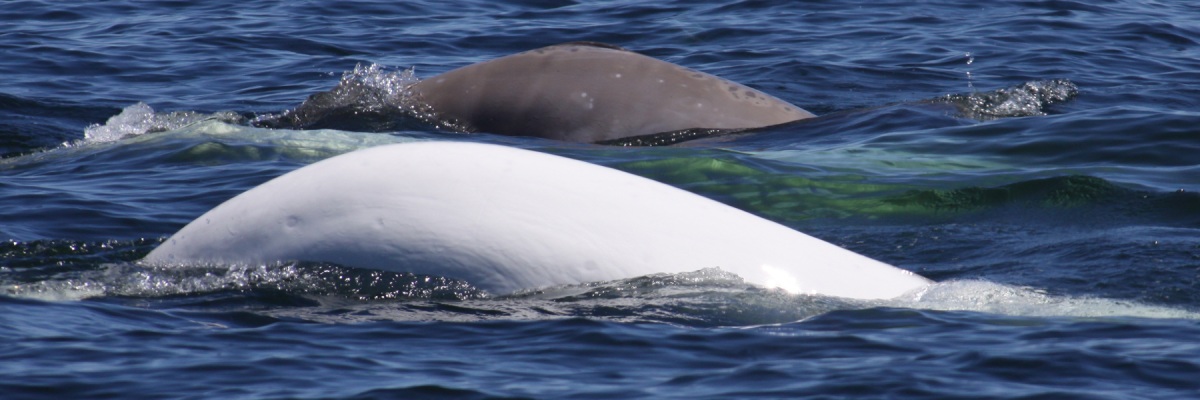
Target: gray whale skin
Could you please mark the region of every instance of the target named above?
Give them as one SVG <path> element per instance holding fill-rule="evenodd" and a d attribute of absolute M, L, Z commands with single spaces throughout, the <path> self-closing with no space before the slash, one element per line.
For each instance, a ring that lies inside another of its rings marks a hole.
<path fill-rule="evenodd" d="M 627 138 L 686 131 L 737 131 L 781 124 L 816 116 L 801 108 L 744 85 L 609 45 L 587 42 L 575 42 L 545 47 L 466 66 L 422 80 L 411 87 L 418 99 L 429 107 L 438 118 L 464 130 L 516 136 L 532 136 L 575 142 L 604 142 Z"/>

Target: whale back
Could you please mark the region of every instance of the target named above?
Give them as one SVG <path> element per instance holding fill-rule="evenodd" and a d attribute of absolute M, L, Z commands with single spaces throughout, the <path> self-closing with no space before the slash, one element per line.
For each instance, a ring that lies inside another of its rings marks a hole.
<path fill-rule="evenodd" d="M 495 293 L 557 285 L 614 280 L 659 273 L 677 273 L 715 267 L 740 275 L 750 283 L 804 293 L 856 298 L 891 298 L 928 284 L 926 279 L 709 199 L 664 184 L 613 169 L 548 154 L 494 145 L 447 142 L 427 142 L 380 146 L 338 156 L 298 169 L 234 197 L 185 226 L 144 259 L 147 263 L 169 265 L 246 264 L 291 260 L 313 261 L 456 278 Z"/>
<path fill-rule="evenodd" d="M 459 68 L 418 82 L 412 88 L 440 117 L 466 129 L 507 135 L 540 137 L 577 142 L 596 142 L 694 129 L 719 130 L 738 130 L 770 126 L 813 117 L 809 112 L 752 88 L 711 75 L 611 46 L 582 43 L 570 43 L 537 49 Z"/>

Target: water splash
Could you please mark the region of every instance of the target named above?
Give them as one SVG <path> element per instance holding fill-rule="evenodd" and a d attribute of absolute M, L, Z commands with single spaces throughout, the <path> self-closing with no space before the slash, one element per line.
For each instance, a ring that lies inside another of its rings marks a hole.
<path fill-rule="evenodd" d="M 64 147 L 83 144 L 112 142 L 125 138 L 151 133 L 173 130 L 204 121 L 215 120 L 230 123 L 243 123 L 246 119 L 233 111 L 225 111 L 208 114 L 192 111 L 183 111 L 160 113 L 156 112 L 152 107 L 142 102 L 123 108 L 121 113 L 109 118 L 105 124 L 94 124 L 85 128 L 83 140 L 64 143 Z"/>
<path fill-rule="evenodd" d="M 1017 86 L 986 92 L 963 94 L 951 94 L 928 101 L 932 103 L 943 103 L 955 106 L 963 117 L 981 120 L 990 120 L 1002 118 L 1046 115 L 1049 107 L 1072 99 L 1079 94 L 1078 87 L 1071 81 L 1063 79 L 1027 82 Z"/>
<path fill-rule="evenodd" d="M 69 301 L 107 297 L 158 298 L 176 296 L 202 296 L 225 292 L 237 292 L 247 294 L 274 292 L 296 297 L 313 296 L 328 296 L 357 301 L 398 300 L 461 300 L 487 298 L 488 294 L 464 282 L 448 278 L 373 270 L 358 269 L 315 263 L 279 263 L 252 265 L 169 267 L 145 266 L 134 263 L 116 263 L 89 270 L 60 272 L 38 279 L 23 279 L 17 275 L 38 273 L 27 269 L 0 269 L 0 294 L 14 297 L 53 301 Z"/>
<path fill-rule="evenodd" d="M 345 130 L 383 131 L 395 128 L 405 120 L 413 120 L 447 130 L 462 131 L 457 125 L 439 120 L 436 115 L 410 88 L 419 81 L 412 69 L 389 71 L 377 64 L 364 65 L 359 64 L 351 71 L 345 72 L 337 86 L 330 90 L 310 95 L 299 107 L 276 114 L 261 115 L 250 122 L 254 126 L 274 128 L 305 129 L 329 127 Z"/>
<path fill-rule="evenodd" d="M 1078 296 L 1055 296 L 1035 288 L 1007 285 L 979 280 L 953 280 L 934 284 L 904 297 L 885 302 L 884 306 L 947 311 L 968 311 L 1015 316 L 1038 317 L 1077 317 L 1088 318 L 1121 317 L 1200 319 L 1200 314 L 1177 308 L 1149 305 L 1132 301 Z"/>
<path fill-rule="evenodd" d="M 967 81 L 967 85 L 970 90 L 974 91 L 973 75 L 971 70 L 967 70 L 965 73 Z M 965 60 L 965 64 L 969 66 L 974 63 L 975 59 L 971 52 L 966 52 L 964 55 Z"/>
<path fill-rule="evenodd" d="M 82 140 L 64 143 L 64 147 L 85 144 L 110 142 L 146 134 L 175 130 L 206 121 L 218 121 L 230 124 L 270 128 L 303 129 L 318 129 L 327 125 L 344 130 L 380 131 L 392 129 L 405 120 L 431 125 L 441 129 L 460 131 L 464 130 L 450 121 L 442 121 L 408 89 L 418 81 L 413 70 L 389 71 L 377 64 L 360 65 L 344 73 L 338 85 L 330 91 L 314 94 L 294 109 L 278 113 L 264 114 L 249 118 L 232 111 L 209 113 L 190 111 L 159 112 L 142 101 L 129 106 L 102 124 L 94 124 L 86 128 Z"/>

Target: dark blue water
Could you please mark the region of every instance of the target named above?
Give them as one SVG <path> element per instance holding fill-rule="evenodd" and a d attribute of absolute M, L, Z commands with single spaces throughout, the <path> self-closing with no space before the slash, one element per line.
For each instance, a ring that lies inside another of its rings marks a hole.
<path fill-rule="evenodd" d="M 292 398 L 677 397 L 1186 398 L 1200 396 L 1200 113 L 1200 7 L 1189 2 L 1000 1 L 996 2 L 657 2 L 485 1 L 463 2 L 6 2 L 0 15 L 0 289 L 0 398 Z M 875 302 L 792 295 L 745 286 L 736 276 L 710 270 L 499 296 L 457 281 L 309 263 L 180 270 L 155 269 L 135 262 L 187 222 L 242 191 L 312 162 L 361 148 L 411 140 L 472 140 L 535 149 L 609 166 L 691 190 L 940 282 L 919 296 Z M 335 117 L 318 122 L 316 130 L 268 129 L 250 125 L 299 106 L 309 95 L 356 83 L 385 93 L 410 70 L 418 78 L 536 47 L 577 40 L 606 42 L 746 84 L 815 112 L 822 118 L 747 134 L 711 137 L 667 147 L 628 148 L 447 132 L 358 103 L 348 105 L 372 118 Z"/>

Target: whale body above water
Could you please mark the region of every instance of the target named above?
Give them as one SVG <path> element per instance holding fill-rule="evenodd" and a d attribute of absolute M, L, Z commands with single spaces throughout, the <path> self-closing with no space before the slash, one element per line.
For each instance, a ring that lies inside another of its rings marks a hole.
<path fill-rule="evenodd" d="M 238 195 L 189 223 L 142 260 L 153 265 L 255 264 L 289 260 L 327 262 L 348 266 L 458 278 L 495 294 L 542 287 L 624 279 L 658 273 L 680 273 L 715 267 L 737 274 L 751 284 L 798 293 L 861 299 L 893 298 L 929 285 L 929 280 L 729 206 L 668 185 L 617 170 L 567 158 L 504 146 L 457 142 L 416 142 L 375 147 L 348 153 L 305 166 Z"/>
<path fill-rule="evenodd" d="M 734 131 L 771 126 L 813 117 L 812 113 L 750 87 L 610 45 L 586 42 L 575 42 L 545 47 L 466 66 L 416 82 L 410 89 L 441 119 L 463 130 L 591 143 L 685 131 Z"/>

